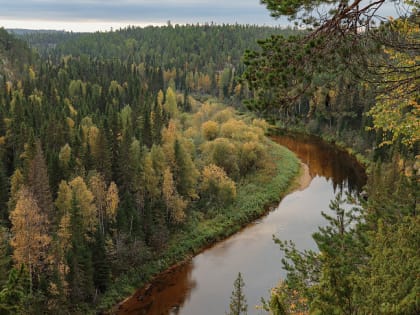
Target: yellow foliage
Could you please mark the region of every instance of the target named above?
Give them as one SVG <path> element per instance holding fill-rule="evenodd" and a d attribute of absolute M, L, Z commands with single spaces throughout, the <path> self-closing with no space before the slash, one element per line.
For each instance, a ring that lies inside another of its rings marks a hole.
<path fill-rule="evenodd" d="M 88 142 L 90 147 L 90 151 L 92 155 L 95 159 L 99 159 L 103 158 L 99 155 L 98 140 L 100 130 L 95 126 L 93 126 L 89 128 L 88 135 Z"/>
<path fill-rule="evenodd" d="M 73 106 L 71 103 L 71 101 L 67 98 L 64 99 L 64 104 L 69 110 L 70 115 L 73 117 L 77 116 L 78 112 L 77 111 Z"/>
<path fill-rule="evenodd" d="M 72 237 L 70 230 L 71 226 L 71 222 L 70 213 L 65 213 L 62 217 L 59 224 L 59 228 L 57 234 L 59 242 L 59 246 L 62 254 L 64 257 L 64 255 L 70 247 L 71 243 L 71 235 Z M 63 269 L 63 273 L 65 274 L 65 272 Z"/>
<path fill-rule="evenodd" d="M 166 97 L 164 107 L 165 111 L 170 114 L 170 117 L 175 118 L 173 117 L 177 117 L 179 113 L 177 105 L 177 100 L 176 93 L 171 89 L 173 88 L 169 87 L 168 88 L 166 92 Z"/>
<path fill-rule="evenodd" d="M 377 103 L 368 113 L 373 119 L 373 129 L 379 130 L 383 130 L 383 140 L 381 145 L 390 144 L 400 141 L 408 147 L 412 147 L 420 141 L 420 105 L 418 102 L 420 98 L 420 55 L 396 50 L 389 48 L 385 51 L 391 63 L 390 67 L 383 68 L 383 83 L 381 87 L 383 91 L 376 99 Z M 414 47 L 420 45 L 419 32 L 419 26 L 407 19 L 399 19 L 391 22 L 392 29 Z M 400 69 L 396 72 L 394 69 Z"/>
<path fill-rule="evenodd" d="M 173 164 L 175 163 L 174 146 L 175 141 L 178 135 L 178 128 L 176 123 L 175 120 L 171 119 L 168 124 L 168 127 L 162 129 L 162 147 L 166 157 L 167 161 Z"/>
<path fill-rule="evenodd" d="M 143 180 L 146 191 L 151 199 L 159 198 L 160 191 L 159 186 L 159 178 L 156 173 L 153 166 L 153 162 L 150 153 L 147 153 L 144 159 L 144 176 Z"/>
<path fill-rule="evenodd" d="M 7 80 L 5 87 L 6 87 L 6 91 L 7 93 L 11 93 L 12 88 L 13 86 L 12 82 L 8 81 Z"/>
<path fill-rule="evenodd" d="M 34 81 L 36 77 L 36 74 L 32 66 L 31 65 L 28 69 L 29 80 L 30 79 L 32 81 Z"/>
<path fill-rule="evenodd" d="M 264 133 L 264 134 L 268 131 L 269 125 L 264 119 L 253 119 L 252 124 L 252 125 L 261 129 Z"/>
<path fill-rule="evenodd" d="M 208 121 L 203 123 L 201 127 L 203 136 L 206 140 L 214 140 L 218 135 L 219 130 L 219 126 L 217 122 L 210 120 Z"/>
<path fill-rule="evenodd" d="M 226 122 L 222 124 L 220 130 L 223 137 L 235 139 L 241 139 L 243 136 L 244 131 L 249 127 L 242 121 L 231 118 Z"/>
<path fill-rule="evenodd" d="M 17 200 L 18 200 L 19 194 L 18 194 L 24 182 L 24 178 L 22 173 L 20 169 L 18 168 L 17 168 L 11 177 L 10 182 L 10 197 L 8 203 L 9 210 L 13 210 L 15 208 Z"/>
<path fill-rule="evenodd" d="M 217 112 L 213 115 L 212 119 L 219 123 L 223 123 L 226 122 L 235 116 L 234 111 L 231 107 L 228 107 L 228 108 L 221 110 Z"/>
<path fill-rule="evenodd" d="M 74 128 L 75 124 L 74 120 L 68 117 L 66 118 L 66 122 L 69 128 L 72 129 Z"/>
<path fill-rule="evenodd" d="M 71 157 L 71 148 L 67 142 L 60 150 L 59 155 L 59 159 L 60 163 L 62 166 L 67 167 L 70 161 Z"/>
<path fill-rule="evenodd" d="M 65 215 L 65 214 L 70 212 L 72 200 L 72 191 L 70 187 L 67 183 L 67 182 L 63 180 L 63 181 L 60 182 L 58 190 L 57 197 L 55 201 L 55 205 L 61 215 Z"/>
<path fill-rule="evenodd" d="M 115 80 L 111 81 L 108 91 L 109 93 L 114 95 L 117 94 L 122 95 L 124 91 L 123 87 Z"/>
<path fill-rule="evenodd" d="M 112 222 L 116 222 L 117 211 L 119 203 L 118 186 L 114 183 L 116 182 L 111 182 L 108 188 L 106 198 L 106 215 L 108 219 Z"/>
<path fill-rule="evenodd" d="M 170 168 L 166 168 L 164 174 L 162 189 L 162 192 L 165 203 L 169 213 L 169 216 L 174 223 L 180 223 L 184 221 L 186 216 L 185 213 L 185 209 L 187 206 L 187 202 L 180 196 L 176 190 L 175 184 L 173 179 L 173 175 Z"/>
<path fill-rule="evenodd" d="M 73 197 L 76 198 L 78 205 L 80 209 L 83 220 L 84 227 L 85 231 L 92 233 L 95 232 L 96 228 L 98 222 L 96 213 L 97 211 L 96 207 L 94 203 L 94 197 L 91 191 L 89 190 L 84 181 L 79 175 L 69 183 L 71 188 L 73 192 Z M 88 235 L 85 236 L 88 237 Z"/>
<path fill-rule="evenodd" d="M 10 214 L 10 220 L 12 224 L 11 232 L 12 236 L 10 243 L 14 250 L 12 255 L 17 267 L 23 264 L 28 267 L 30 274 L 40 274 L 49 262 L 48 251 L 51 242 L 51 238 L 48 234 L 48 223 L 45 215 L 42 214 L 32 193 L 27 188 L 23 186 L 18 193 L 18 198 L 15 209 Z"/>
<path fill-rule="evenodd" d="M 234 181 L 229 178 L 224 170 L 220 167 L 214 164 L 210 164 L 205 166 L 202 173 L 202 178 L 201 189 L 210 199 L 214 199 L 222 204 L 226 203 L 231 202 L 236 198 L 236 186 Z"/>
<path fill-rule="evenodd" d="M 192 127 L 190 127 L 183 132 L 184 137 L 190 139 L 194 139 L 200 137 L 200 133 L 194 128 Z"/>

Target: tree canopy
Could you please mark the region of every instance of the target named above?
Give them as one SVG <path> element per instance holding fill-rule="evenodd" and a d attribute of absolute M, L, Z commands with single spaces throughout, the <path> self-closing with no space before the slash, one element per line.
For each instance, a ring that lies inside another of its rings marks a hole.
<path fill-rule="evenodd" d="M 418 110 L 418 99 L 420 64 L 419 59 L 420 43 L 418 37 L 419 13 L 419 2 L 406 0 L 399 6 L 397 2 L 384 0 L 374 1 L 294 1 L 262 0 L 274 17 L 286 15 L 304 29 L 300 34 L 288 36 L 274 35 L 259 42 L 261 50 L 257 51 L 248 51 L 245 57 L 245 63 L 248 67 L 244 75 L 256 97 L 250 101 L 250 107 L 262 112 L 269 112 L 273 109 L 289 109 L 294 107 L 297 103 L 301 104 L 305 97 L 311 97 L 322 86 L 330 86 L 345 73 L 355 86 L 368 87 L 376 95 L 377 105 L 369 112 L 373 119 L 373 128 L 384 134 L 384 143 L 399 141 L 411 148 L 418 139 L 415 134 L 419 135 Z M 381 16 L 381 10 L 386 6 L 396 6 L 395 11 L 400 16 L 393 18 Z M 391 120 L 397 124 L 390 126 Z M 399 101 L 403 95 L 403 102 Z M 384 110 L 384 106 L 391 111 Z"/>

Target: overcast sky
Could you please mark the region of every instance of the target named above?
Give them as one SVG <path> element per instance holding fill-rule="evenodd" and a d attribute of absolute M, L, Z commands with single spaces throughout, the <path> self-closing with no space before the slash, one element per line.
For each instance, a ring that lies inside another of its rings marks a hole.
<path fill-rule="evenodd" d="M 0 26 L 8 28 L 53 29 L 61 29 L 77 31 L 85 31 L 108 30 L 112 27 L 117 28 L 129 25 L 136 25 L 143 26 L 152 24 L 157 25 L 166 24 L 169 20 L 174 24 L 190 24 L 210 22 L 221 23 L 231 23 L 269 25 L 276 25 L 285 24 L 287 20 L 281 21 L 272 19 L 265 7 L 257 0 L 69 0 L 0 0 Z"/>
<path fill-rule="evenodd" d="M 211 22 L 219 23 L 269 25 L 273 26 L 288 25 L 287 19 L 276 20 L 270 17 L 268 10 L 260 4 L 260 0 L 0 0 L 0 27 L 11 28 L 44 29 L 51 29 L 73 31 L 106 31 L 112 28 L 116 29 L 130 25 L 141 26 L 166 24 L 168 20 L 173 24 L 191 24 Z M 385 10 L 385 16 L 393 15 L 391 10 Z"/>

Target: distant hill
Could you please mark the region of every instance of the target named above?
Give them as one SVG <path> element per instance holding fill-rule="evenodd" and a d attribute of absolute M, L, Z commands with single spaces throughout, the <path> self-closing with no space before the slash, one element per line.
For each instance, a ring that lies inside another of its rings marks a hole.
<path fill-rule="evenodd" d="M 6 29 L 7 31 L 8 32 L 15 35 L 24 35 L 38 33 L 44 34 L 55 33 L 65 33 L 65 31 L 63 30 L 42 30 L 24 29 L 18 29 L 14 28 L 12 29 Z"/>
<path fill-rule="evenodd" d="M 32 61 L 34 56 L 27 43 L 17 38 L 13 35 L 3 28 L 0 28 L 0 79 L 3 79 L 5 77 L 8 79 L 14 79 L 18 77 L 23 73 L 25 69 Z"/>

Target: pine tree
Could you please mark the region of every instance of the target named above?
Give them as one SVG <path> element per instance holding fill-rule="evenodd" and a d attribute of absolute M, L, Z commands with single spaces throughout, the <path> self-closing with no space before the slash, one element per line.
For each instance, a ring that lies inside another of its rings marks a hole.
<path fill-rule="evenodd" d="M 54 207 L 53 208 L 52 196 L 50 188 L 49 179 L 47 169 L 47 167 L 42 149 L 40 141 L 35 142 L 35 154 L 32 160 L 29 165 L 28 178 L 28 182 L 29 188 L 33 194 L 33 195 L 36 200 L 39 207 L 43 214 L 47 215 L 48 220 L 53 223 L 55 219 L 53 211 Z"/>
<path fill-rule="evenodd" d="M 7 274 L 10 267 L 10 260 L 11 262 L 8 243 L 8 231 L 5 227 L 1 226 L 0 227 L 0 287 L 7 279 Z"/>
<path fill-rule="evenodd" d="M 94 292 L 93 272 L 92 261 L 92 255 L 84 235 L 83 212 L 76 197 L 76 193 L 73 191 L 70 225 L 71 245 L 67 253 L 67 262 L 69 267 L 69 271 L 67 275 L 67 281 L 69 285 L 70 295 L 71 302 L 77 305 L 83 302 L 89 302 L 92 300 Z"/>
<path fill-rule="evenodd" d="M 0 224 L 7 221 L 7 215 L 8 217 L 7 208 L 8 195 L 9 187 L 9 181 L 5 171 L 4 165 L 2 160 L 0 156 Z"/>
<path fill-rule="evenodd" d="M 106 181 L 111 180 L 112 174 L 112 158 L 110 149 L 109 145 L 109 141 L 107 138 L 106 132 L 100 127 L 96 143 L 96 151 L 95 149 L 96 154 L 95 158 L 94 163 L 96 170 L 104 175 Z"/>
<path fill-rule="evenodd" d="M 105 228 L 106 216 L 105 212 L 106 202 L 106 185 L 104 177 L 100 174 L 96 174 L 89 179 L 89 188 L 92 193 L 94 197 L 94 201 L 97 211 L 98 220 L 99 224 L 99 229 L 102 235 L 106 234 L 105 233 Z"/>
<path fill-rule="evenodd" d="M 27 282 L 25 281 L 27 277 L 26 269 L 25 271 L 23 264 L 19 269 L 12 268 L 8 275 L 8 280 L 4 287 L 0 291 L 0 314 L 4 315 L 8 315 L 23 314 L 27 311 L 24 306 L 24 302 L 27 297 Z"/>
<path fill-rule="evenodd" d="M 246 298 L 243 291 L 245 284 L 242 277 L 241 273 L 239 272 L 237 277 L 234 283 L 234 290 L 232 291 L 230 306 L 230 311 L 225 315 L 246 315 L 248 306 L 247 303 Z"/>
<path fill-rule="evenodd" d="M 360 288 L 358 304 L 361 313 L 366 314 L 375 312 L 379 314 L 419 314 L 420 310 L 419 298 L 420 282 L 420 257 L 419 253 L 420 235 L 420 217 L 418 216 L 404 216 L 399 222 L 392 224 L 386 223 L 382 219 L 378 220 L 378 230 L 370 234 L 371 239 L 369 245 L 368 250 L 370 257 L 369 261 L 362 267 L 362 273 L 354 279 Z"/>
<path fill-rule="evenodd" d="M 95 287 L 101 292 L 105 292 L 108 286 L 110 279 L 110 270 L 109 263 L 106 256 L 105 239 L 103 234 L 98 230 L 95 235 L 95 241 L 92 247 L 92 261 L 94 273 L 93 276 L 93 280 Z"/>

